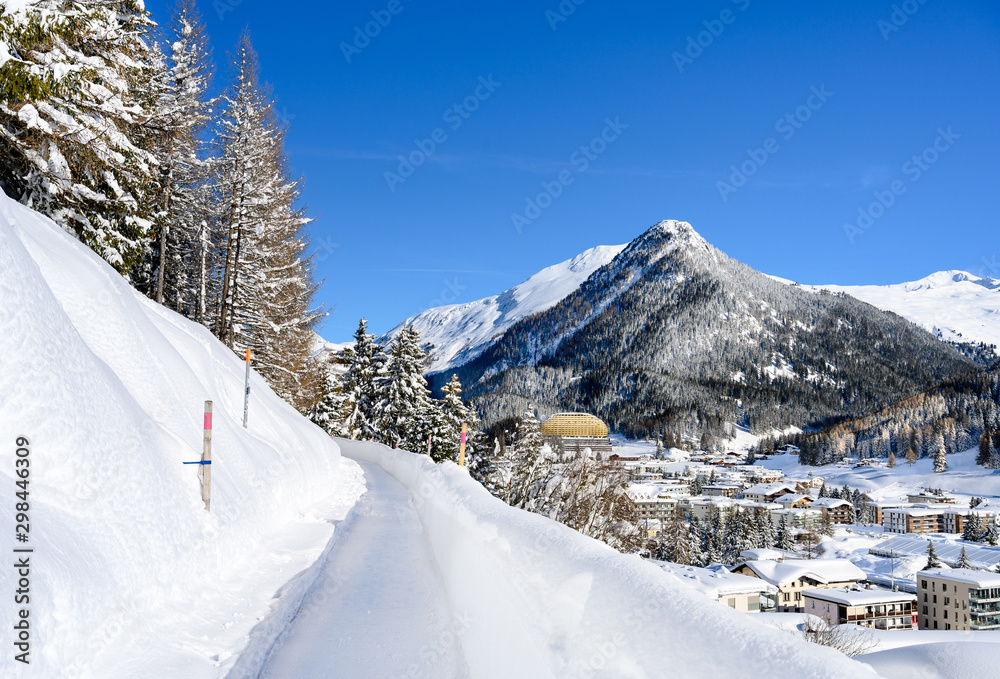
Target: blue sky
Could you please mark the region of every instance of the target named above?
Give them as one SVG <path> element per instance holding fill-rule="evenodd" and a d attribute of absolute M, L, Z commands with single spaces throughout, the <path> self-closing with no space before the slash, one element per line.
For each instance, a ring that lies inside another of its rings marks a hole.
<path fill-rule="evenodd" d="M 201 4 L 223 80 L 225 54 L 244 27 L 249 27 L 266 77 L 290 126 L 287 148 L 292 166 L 306 178 L 305 199 L 317 219 L 312 229 L 324 302 L 332 311 L 321 333 L 332 341 L 347 339 L 363 315 L 377 333 L 430 306 L 496 294 L 539 270 L 596 245 L 625 243 L 662 218 L 688 220 L 710 243 L 759 270 L 806 283 L 879 284 L 912 280 L 946 268 L 1000 276 L 998 153 L 1000 149 L 1000 5 L 991 0 L 874 0 L 827 3 L 731 0 L 686 3 L 526 0 L 495 4 L 397 0 L 291 3 L 217 0 Z M 156 0 L 146 4 L 160 22 L 166 19 L 166 3 Z M 401 167 L 399 155 L 421 164 Z"/>

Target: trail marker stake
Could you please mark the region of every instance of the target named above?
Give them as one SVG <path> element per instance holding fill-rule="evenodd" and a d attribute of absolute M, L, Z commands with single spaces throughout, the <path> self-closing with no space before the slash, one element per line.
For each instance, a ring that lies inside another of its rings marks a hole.
<path fill-rule="evenodd" d="M 213 406 L 212 401 L 205 401 L 204 427 L 203 450 L 200 472 L 202 479 L 202 497 L 206 511 L 210 511 L 211 467 L 212 422 Z"/>
<path fill-rule="evenodd" d="M 248 406 L 250 391 L 251 350 L 247 347 L 246 354 L 246 365 L 245 388 L 245 396 L 243 420 L 243 425 L 245 429 L 247 428 L 248 418 Z"/>
<path fill-rule="evenodd" d="M 464 467 L 465 465 L 465 452 L 467 436 L 467 423 L 463 422 L 462 427 L 459 461 L 459 466 Z"/>

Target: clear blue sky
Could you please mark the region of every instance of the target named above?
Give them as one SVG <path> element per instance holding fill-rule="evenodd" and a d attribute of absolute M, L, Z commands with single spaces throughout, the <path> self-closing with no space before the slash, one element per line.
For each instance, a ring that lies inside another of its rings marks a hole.
<path fill-rule="evenodd" d="M 913 280 L 942 269 L 963 269 L 1000 277 L 998 154 L 1000 150 L 1000 6 L 993 0 L 873 0 L 821 3 L 752 0 L 693 2 L 562 2 L 573 14 L 559 15 L 559 0 L 518 0 L 491 4 L 418 0 L 375 0 L 276 4 L 257 0 L 217 0 L 201 4 L 222 76 L 224 55 L 245 25 L 249 27 L 267 78 L 291 127 L 287 148 L 294 170 L 306 177 L 305 198 L 317 218 L 311 235 L 319 251 L 322 300 L 333 310 L 321 333 L 330 340 L 346 340 L 363 314 L 378 333 L 428 306 L 495 295 L 540 269 L 596 245 L 627 242 L 660 219 L 685 219 L 715 246 L 758 269 L 805 283 L 878 284 Z M 516 229 L 510 217 L 561 176 L 570 181 L 531 224 Z M 436 133 L 438 141 L 429 159 L 391 189 L 385 175 Z M 374 13 L 387 24 L 347 61 L 343 48 Z M 850 239 L 844 229 L 877 199 L 893 202 Z M 736 191 L 720 187 L 741 163 L 754 172 Z M 146 3 L 159 21 L 166 20 L 165 1 Z M 572 155 L 582 146 L 590 146 L 591 161 Z M 628 128 L 605 132 L 607 118 Z"/>

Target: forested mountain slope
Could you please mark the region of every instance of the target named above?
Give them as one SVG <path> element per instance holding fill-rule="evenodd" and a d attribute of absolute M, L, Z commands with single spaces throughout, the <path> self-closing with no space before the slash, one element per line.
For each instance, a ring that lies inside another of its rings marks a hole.
<path fill-rule="evenodd" d="M 598 414 L 616 429 L 635 435 L 665 430 L 677 435 L 726 434 L 729 423 L 743 423 L 758 431 L 786 425 L 817 425 L 832 419 L 869 413 L 975 368 L 971 361 L 907 320 L 842 294 L 811 293 L 775 280 L 714 249 L 685 222 L 663 221 L 652 227 L 554 307 L 519 321 L 479 356 L 456 371 L 488 424 L 515 413 L 529 401 L 543 409 L 578 409 Z M 436 387 L 444 373 L 431 377 Z"/>

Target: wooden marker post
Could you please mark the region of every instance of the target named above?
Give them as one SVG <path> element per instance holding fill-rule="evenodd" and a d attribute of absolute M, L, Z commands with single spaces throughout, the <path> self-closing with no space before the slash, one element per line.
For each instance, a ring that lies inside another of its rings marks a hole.
<path fill-rule="evenodd" d="M 462 425 L 462 429 L 460 447 L 459 462 L 459 466 L 464 467 L 465 465 L 465 452 L 467 436 L 467 423 L 463 422 Z"/>
<path fill-rule="evenodd" d="M 204 427 L 203 450 L 201 465 L 202 487 L 202 497 L 206 511 L 210 511 L 211 467 L 212 422 L 213 406 L 212 401 L 205 401 Z"/>
<path fill-rule="evenodd" d="M 246 430 L 248 421 L 248 404 L 250 392 L 250 386 L 251 352 L 250 348 L 247 348 L 246 353 L 246 365 L 245 388 L 245 398 L 243 420 L 243 425 Z"/>

